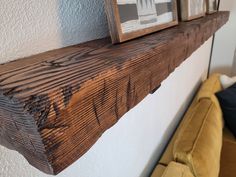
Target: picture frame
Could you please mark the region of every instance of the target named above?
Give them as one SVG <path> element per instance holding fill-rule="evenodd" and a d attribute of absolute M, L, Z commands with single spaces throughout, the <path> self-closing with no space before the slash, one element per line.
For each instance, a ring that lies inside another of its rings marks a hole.
<path fill-rule="evenodd" d="M 206 7 L 205 0 L 179 0 L 180 13 L 181 21 L 188 21 L 199 18 L 205 16 Z"/>
<path fill-rule="evenodd" d="M 178 24 L 177 0 L 105 0 L 105 6 L 109 27 L 111 38 L 113 44 L 123 42 L 139 37 L 161 30 L 170 27 L 174 26 Z"/>
<path fill-rule="evenodd" d="M 217 12 L 218 10 L 218 6 L 219 0 L 206 0 L 206 12 L 207 14 L 211 14 Z"/>

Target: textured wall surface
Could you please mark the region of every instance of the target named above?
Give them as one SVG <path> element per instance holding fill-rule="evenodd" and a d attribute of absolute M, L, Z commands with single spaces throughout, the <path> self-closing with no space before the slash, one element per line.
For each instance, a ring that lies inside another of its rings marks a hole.
<path fill-rule="evenodd" d="M 236 1 L 234 0 L 221 0 L 220 9 L 221 10 L 230 10 L 231 14 L 230 13 L 230 18 L 226 25 L 223 26 L 221 30 L 216 33 L 215 41 L 213 51 L 211 67 L 211 72 L 215 72 L 222 73 L 230 75 L 236 73 L 236 69 L 234 65 L 234 67 L 232 67 L 234 62 L 234 56 L 236 45 L 236 33 L 235 35 L 236 29 Z"/>
<path fill-rule="evenodd" d="M 108 35 L 108 29 L 104 9 L 103 0 L 28 0 L 0 0 L 0 63 L 27 56 L 64 46 L 75 44 L 85 41 L 103 37 Z"/>
<path fill-rule="evenodd" d="M 128 113 L 113 127 L 106 132 L 100 139 L 82 158 L 58 175 L 60 177 L 146 177 L 150 173 L 180 118 L 181 118 L 192 96 L 200 81 L 205 78 L 210 54 L 211 38 L 175 71 L 168 79 L 164 81 L 161 88 L 154 94 L 150 95 L 137 106 Z M 77 43 L 84 41 L 102 37 L 108 34 L 106 19 L 104 13 L 102 0 L 14 0 L 0 0 L 0 61 L 1 63 L 21 57 L 30 55 L 52 49 Z M 0 177 L 48 177 L 28 164 L 24 158 L 19 154 L 13 151 L 8 150 L 0 146 Z"/>

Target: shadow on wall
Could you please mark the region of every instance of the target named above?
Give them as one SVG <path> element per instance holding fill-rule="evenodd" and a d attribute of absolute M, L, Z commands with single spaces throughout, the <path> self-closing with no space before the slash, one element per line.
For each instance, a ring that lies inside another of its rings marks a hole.
<path fill-rule="evenodd" d="M 232 75 L 235 76 L 236 76 L 236 49 L 235 47 L 234 60 L 232 70 Z"/>
<path fill-rule="evenodd" d="M 108 27 L 104 7 L 104 1 L 96 0 L 57 0 L 58 10 L 59 22 L 58 24 L 61 31 L 61 42 L 63 46 L 67 46 L 76 44 L 108 36 Z"/>
<path fill-rule="evenodd" d="M 156 149 L 151 158 L 144 169 L 142 173 L 139 177 L 143 177 L 150 176 L 158 163 L 165 150 L 174 134 L 180 122 L 183 118 L 195 95 L 200 86 L 203 81 L 201 80 L 199 80 L 192 92 L 187 96 L 186 102 L 182 104 L 172 121 L 167 128 L 163 136 L 162 137 L 161 143 Z M 152 165 L 155 164 L 154 166 Z M 156 163 L 153 163 L 154 162 Z"/>
<path fill-rule="evenodd" d="M 212 69 L 211 73 L 217 73 L 224 74 L 230 76 L 232 76 L 233 73 L 230 71 L 234 69 L 233 68 L 228 66 L 220 66 L 222 67 L 217 67 L 213 69 Z"/>

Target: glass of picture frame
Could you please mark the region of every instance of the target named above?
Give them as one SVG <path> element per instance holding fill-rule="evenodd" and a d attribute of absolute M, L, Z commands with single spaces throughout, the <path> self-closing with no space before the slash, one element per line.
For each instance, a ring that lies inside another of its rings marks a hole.
<path fill-rule="evenodd" d="M 206 0 L 206 12 L 207 14 L 211 14 L 217 12 L 218 6 L 219 1 L 217 0 Z"/>
<path fill-rule="evenodd" d="M 182 21 L 187 21 L 191 20 L 205 16 L 205 0 L 180 0 L 179 2 L 180 12 L 180 16 Z"/>
<path fill-rule="evenodd" d="M 157 31 L 173 26 L 178 25 L 177 4 L 177 0 L 105 0 L 105 4 L 110 33 L 112 39 L 112 43 L 118 43 L 122 42 L 142 36 Z"/>

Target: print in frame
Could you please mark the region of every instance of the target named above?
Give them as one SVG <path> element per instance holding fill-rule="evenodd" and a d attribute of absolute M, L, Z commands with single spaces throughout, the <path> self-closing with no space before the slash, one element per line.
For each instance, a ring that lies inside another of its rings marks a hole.
<path fill-rule="evenodd" d="M 109 27 L 112 40 L 112 43 L 118 43 L 122 42 L 142 36 L 157 31 L 173 26 L 178 24 L 177 8 L 177 4 L 176 0 L 105 0 L 106 10 Z"/>
<path fill-rule="evenodd" d="M 217 0 L 206 0 L 206 6 L 207 12 L 206 10 L 207 14 L 211 14 L 217 12 L 218 6 L 219 1 Z"/>
<path fill-rule="evenodd" d="M 183 21 L 187 21 L 191 20 L 205 16 L 205 0 L 180 0 L 180 7 L 181 13 L 180 11 L 181 20 Z"/>

